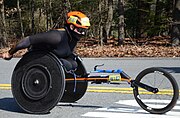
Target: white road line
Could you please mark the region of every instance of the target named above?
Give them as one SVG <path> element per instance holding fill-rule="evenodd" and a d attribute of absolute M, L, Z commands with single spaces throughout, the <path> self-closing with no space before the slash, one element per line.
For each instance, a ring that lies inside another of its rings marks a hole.
<path fill-rule="evenodd" d="M 81 116 L 88 117 L 103 118 L 122 118 L 120 117 L 125 118 L 179 118 L 179 116 L 180 114 L 172 114 L 164 115 L 160 115 L 145 113 L 123 113 L 107 112 L 89 112 Z"/>
<path fill-rule="evenodd" d="M 151 114 L 144 110 L 139 106 L 135 100 L 121 100 L 115 103 L 119 104 L 119 107 L 100 108 L 96 109 L 96 111 L 94 112 L 89 112 L 82 115 L 83 117 L 87 117 L 104 118 L 120 118 L 122 116 L 124 118 L 160 118 L 158 117 L 165 118 L 179 118 L 180 116 L 180 101 L 178 101 L 176 106 L 170 111 L 165 114 L 160 115 L 156 114 Z M 167 101 L 158 101 L 162 103 L 164 102 L 164 103 Z M 129 107 L 124 107 L 124 106 L 128 106 Z"/>

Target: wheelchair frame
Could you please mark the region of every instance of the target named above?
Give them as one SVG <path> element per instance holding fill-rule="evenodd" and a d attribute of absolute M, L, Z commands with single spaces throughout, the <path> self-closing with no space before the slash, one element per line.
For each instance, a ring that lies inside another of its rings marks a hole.
<path fill-rule="evenodd" d="M 17 64 L 13 72 L 12 79 L 12 92 L 15 99 L 19 106 L 27 112 L 30 113 L 40 114 L 49 112 L 59 102 L 74 102 L 82 98 L 86 92 L 89 81 L 96 83 L 107 83 L 125 81 L 130 85 L 133 89 L 134 96 L 138 104 L 145 110 L 151 113 L 158 114 L 162 114 L 167 112 L 171 110 L 175 105 L 179 96 L 179 89 L 176 80 L 168 72 L 163 69 L 154 67 L 146 69 L 139 73 L 136 79 L 131 79 L 131 77 L 126 74 L 122 69 L 114 70 L 101 70 L 97 68 L 103 65 L 95 65 L 94 70 L 89 73 L 86 70 L 81 60 L 78 56 L 77 61 L 78 65 L 77 70 L 71 72 L 67 72 L 64 68 L 62 63 L 59 60 L 53 53 L 42 50 L 37 50 L 35 51 L 31 51 L 25 54 Z M 154 108 L 147 105 L 141 100 L 140 95 L 139 88 L 143 89 L 155 95 L 159 93 L 160 89 L 158 87 L 147 84 L 141 81 L 144 76 L 156 72 L 164 75 L 166 80 L 170 81 L 170 85 L 172 85 L 172 91 L 174 92 L 169 95 L 173 96 L 169 103 L 163 108 Z M 90 73 L 99 73 L 99 75 L 90 75 Z M 105 75 L 100 73 L 107 73 Z"/>

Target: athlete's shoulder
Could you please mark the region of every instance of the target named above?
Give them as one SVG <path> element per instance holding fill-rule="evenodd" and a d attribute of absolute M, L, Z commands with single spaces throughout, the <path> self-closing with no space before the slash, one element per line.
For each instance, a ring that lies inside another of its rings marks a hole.
<path fill-rule="evenodd" d="M 52 29 L 46 32 L 58 32 L 56 31 L 60 32 L 64 32 L 67 31 L 63 28 L 60 28 L 56 29 Z"/>
<path fill-rule="evenodd" d="M 65 28 L 60 28 L 58 29 L 55 30 L 61 31 L 65 31 Z"/>

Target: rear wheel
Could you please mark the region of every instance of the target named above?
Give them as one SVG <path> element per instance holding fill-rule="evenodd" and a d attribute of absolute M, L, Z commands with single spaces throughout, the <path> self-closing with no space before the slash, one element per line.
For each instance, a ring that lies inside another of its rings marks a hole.
<path fill-rule="evenodd" d="M 63 97 L 62 96 L 61 102 L 75 102 L 82 98 L 84 95 L 87 89 L 88 83 L 88 81 L 84 80 L 78 81 L 72 80 L 68 80 L 67 82 L 66 80 L 65 91 Z M 77 60 L 78 66 L 76 72 L 75 70 L 75 74 L 77 75 L 77 77 L 81 76 L 79 77 L 85 77 L 87 74 L 87 72 L 84 66 L 79 58 L 77 58 Z M 70 78 L 74 78 L 74 76 L 72 74 L 66 73 L 66 79 Z"/>
<path fill-rule="evenodd" d="M 158 89 L 158 91 L 157 93 L 153 93 L 145 90 L 139 87 L 135 86 L 133 90 L 134 94 L 134 96 L 138 104 L 145 110 L 151 113 L 156 114 L 162 114 L 167 112 L 171 110 L 175 105 L 178 99 L 179 95 L 179 90 L 178 85 L 176 81 L 173 77 L 173 76 L 163 69 L 162 68 L 158 68 L 152 67 L 154 68 L 149 68 L 144 70 L 137 76 L 135 80 L 137 83 L 140 82 L 147 85 Z"/>
<path fill-rule="evenodd" d="M 65 80 L 63 68 L 61 67 L 59 62 L 49 53 L 41 51 L 37 51 L 35 52 L 31 52 L 24 55 L 18 63 L 15 68 L 12 77 L 12 92 L 15 99 L 19 106 L 24 110 L 30 113 L 45 113 L 49 112 L 52 108 L 54 108 L 57 103 L 62 96 L 64 91 L 65 84 Z"/>

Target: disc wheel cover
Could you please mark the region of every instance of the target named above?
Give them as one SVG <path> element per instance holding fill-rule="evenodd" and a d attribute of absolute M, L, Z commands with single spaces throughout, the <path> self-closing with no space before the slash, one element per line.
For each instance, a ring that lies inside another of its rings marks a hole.
<path fill-rule="evenodd" d="M 22 85 L 23 91 L 28 98 L 34 100 L 39 100 L 46 96 L 49 91 L 51 87 L 51 76 L 49 70 L 45 67 L 41 65 L 34 65 L 32 66 L 25 71 L 24 76 L 22 80 Z"/>
<path fill-rule="evenodd" d="M 60 63 L 55 57 L 49 53 L 42 51 L 37 51 L 35 52 L 30 52 L 24 55 L 18 63 L 15 68 L 13 72 L 11 83 L 12 83 L 12 92 L 15 99 L 18 105 L 24 110 L 29 113 L 42 114 L 50 112 L 50 110 L 56 106 L 58 102 L 62 97 L 63 93 L 64 93 L 65 83 L 64 71 Z"/>

